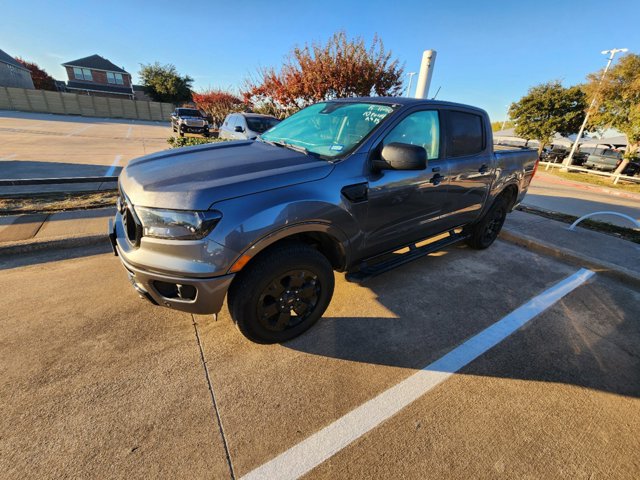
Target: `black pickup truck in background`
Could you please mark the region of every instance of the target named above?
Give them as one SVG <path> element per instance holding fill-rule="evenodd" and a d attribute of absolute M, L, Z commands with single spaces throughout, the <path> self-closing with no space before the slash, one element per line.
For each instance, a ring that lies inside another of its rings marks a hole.
<path fill-rule="evenodd" d="M 178 133 L 180 137 L 184 137 L 184 133 L 192 133 L 201 134 L 207 138 L 210 134 L 210 123 L 208 118 L 200 110 L 193 108 L 176 108 L 171 116 L 171 124 L 173 132 Z"/>
<path fill-rule="evenodd" d="M 539 161 L 537 151 L 525 148 L 494 150 L 489 116 L 481 109 L 453 103 L 393 97 L 339 99 L 315 104 L 289 117 L 255 140 L 227 142 L 163 151 L 130 162 L 120 175 L 118 211 L 109 234 L 136 291 L 153 303 L 197 314 L 219 313 L 226 295 L 231 316 L 245 337 L 260 343 L 282 342 L 301 334 L 322 317 L 334 291 L 334 271 L 346 272 L 348 281 L 360 281 L 461 240 L 476 249 L 488 248 L 497 237 L 508 212 L 524 198 Z"/>

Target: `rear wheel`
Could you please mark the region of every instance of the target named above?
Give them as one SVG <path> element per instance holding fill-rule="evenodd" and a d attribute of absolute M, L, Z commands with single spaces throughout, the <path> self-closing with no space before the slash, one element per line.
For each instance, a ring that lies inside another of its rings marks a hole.
<path fill-rule="evenodd" d="M 240 331 L 249 339 L 258 343 L 278 343 L 294 338 L 307 330 L 322 316 L 332 297 L 334 286 L 333 270 L 327 258 L 315 249 L 305 244 L 292 242 L 277 246 L 257 257 L 238 274 L 229 291 L 228 304 L 231 315 Z"/>
<path fill-rule="evenodd" d="M 497 198 L 489 210 L 479 222 L 465 228 L 465 233 L 469 234 L 466 243 L 471 247 L 477 249 L 484 249 L 490 246 L 495 240 L 500 232 L 506 218 L 507 210 L 507 203 L 504 197 L 502 196 Z"/>

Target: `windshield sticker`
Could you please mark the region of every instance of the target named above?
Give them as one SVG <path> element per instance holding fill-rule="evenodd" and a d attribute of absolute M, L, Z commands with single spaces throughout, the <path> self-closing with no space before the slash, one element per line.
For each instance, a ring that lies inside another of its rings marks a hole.
<path fill-rule="evenodd" d="M 392 109 L 390 107 L 379 105 L 372 105 L 368 107 L 367 111 L 363 113 L 363 117 L 366 121 L 371 122 L 377 125 L 377 124 L 389 114 Z"/>
<path fill-rule="evenodd" d="M 330 150 L 337 151 L 342 151 L 344 147 L 344 146 L 339 144 L 335 144 L 330 146 Z"/>

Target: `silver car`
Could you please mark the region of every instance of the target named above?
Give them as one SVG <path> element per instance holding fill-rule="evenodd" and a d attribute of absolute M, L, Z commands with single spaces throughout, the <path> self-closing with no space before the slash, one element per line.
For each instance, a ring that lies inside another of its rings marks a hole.
<path fill-rule="evenodd" d="M 219 138 L 241 140 L 254 139 L 280 122 L 277 118 L 266 115 L 250 113 L 234 113 L 227 116 L 219 130 Z"/>

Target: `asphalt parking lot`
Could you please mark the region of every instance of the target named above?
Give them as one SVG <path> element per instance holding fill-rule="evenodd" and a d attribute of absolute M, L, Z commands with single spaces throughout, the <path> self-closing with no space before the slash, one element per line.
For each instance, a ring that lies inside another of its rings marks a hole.
<path fill-rule="evenodd" d="M 121 119 L 112 119 L 5 111 L 0 111 L 0 166 L 2 170 L 1 179 L 74 177 L 79 176 L 101 176 L 116 175 L 131 159 L 168 148 L 166 140 L 172 133 L 168 122 L 137 121 Z"/>
<path fill-rule="evenodd" d="M 513 333 L 428 389 L 415 391 L 415 399 L 402 408 L 397 395 L 383 396 L 465 346 L 467 340 L 504 320 L 528 302 L 538 305 L 542 294 L 575 274 L 580 269 L 499 240 L 486 252 L 453 246 L 357 286 L 336 274 L 336 295 L 322 321 L 304 335 L 283 345 L 261 346 L 246 341 L 234 327 L 225 308 L 217 321 L 148 305 L 134 294 L 118 261 L 101 247 L 67 252 L 68 259 L 42 252 L 17 268 L 6 263 L 0 276 L 0 288 L 4 293 L 0 337 L 0 408 L 0 470 L 6 478 L 44 477 L 145 478 L 255 478 L 261 473 L 272 478 L 288 478 L 287 472 L 302 472 L 310 478 L 637 478 L 640 471 L 640 292 L 596 273 Z M 345 425 L 356 432 L 346 447 L 340 444 Z M 377 415 L 381 420 L 368 430 L 361 425 Z"/>

